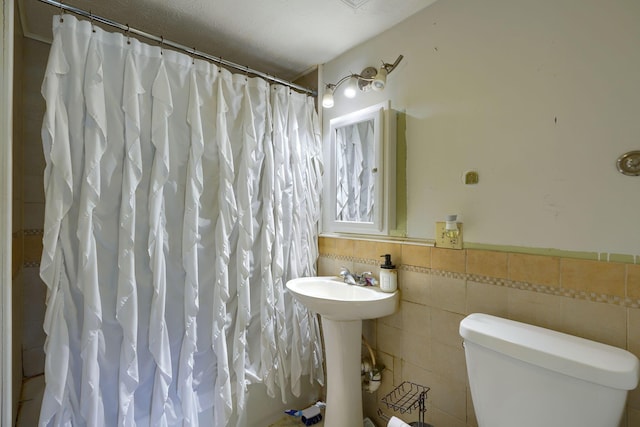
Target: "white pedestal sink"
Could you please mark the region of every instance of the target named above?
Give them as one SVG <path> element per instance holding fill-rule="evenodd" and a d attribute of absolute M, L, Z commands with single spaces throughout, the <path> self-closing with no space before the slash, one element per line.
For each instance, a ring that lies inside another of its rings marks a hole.
<path fill-rule="evenodd" d="M 325 426 L 334 427 L 361 427 L 363 420 L 361 378 L 361 356 L 360 352 L 362 328 L 362 320 L 387 316 L 395 312 L 398 306 L 399 292 L 389 293 L 382 292 L 378 287 L 363 287 L 345 284 L 339 277 L 308 277 L 290 280 L 286 285 L 293 296 L 310 310 L 320 314 L 324 336 L 325 356 L 327 371 L 327 406 L 325 414 Z"/>

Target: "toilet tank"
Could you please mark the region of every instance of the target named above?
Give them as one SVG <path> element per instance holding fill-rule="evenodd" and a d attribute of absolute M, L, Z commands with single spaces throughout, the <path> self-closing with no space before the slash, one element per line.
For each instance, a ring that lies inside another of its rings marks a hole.
<path fill-rule="evenodd" d="M 628 351 L 600 343 L 539 327 L 485 314 L 471 314 L 461 321 L 460 330 L 464 343 L 470 389 L 479 427 L 617 427 L 623 414 L 628 390 L 634 389 L 638 385 L 639 367 L 638 359 Z"/>

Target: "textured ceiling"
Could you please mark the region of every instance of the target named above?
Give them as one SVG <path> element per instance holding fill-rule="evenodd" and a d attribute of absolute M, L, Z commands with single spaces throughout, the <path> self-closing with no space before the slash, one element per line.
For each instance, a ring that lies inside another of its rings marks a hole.
<path fill-rule="evenodd" d="M 64 3 L 140 30 L 178 43 L 284 79 L 291 80 L 305 73 L 316 65 L 330 61 L 342 53 L 389 28 L 431 4 L 437 0 L 369 0 L 365 2 L 353 0 L 114 0 L 107 1 L 69 0 Z M 25 35 L 43 40 L 51 40 L 51 16 L 60 12 L 58 8 L 33 0 L 20 0 L 18 4 Z M 350 3 L 359 6 L 351 8 Z"/>

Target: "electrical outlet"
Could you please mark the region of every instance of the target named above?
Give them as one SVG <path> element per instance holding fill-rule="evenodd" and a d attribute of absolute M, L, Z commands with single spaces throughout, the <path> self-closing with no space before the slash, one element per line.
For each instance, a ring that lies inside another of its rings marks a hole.
<path fill-rule="evenodd" d="M 459 231 L 457 236 L 453 237 L 448 236 L 445 230 L 445 222 L 436 222 L 436 247 L 454 249 L 463 249 L 463 223 L 457 223 L 458 229 Z"/>

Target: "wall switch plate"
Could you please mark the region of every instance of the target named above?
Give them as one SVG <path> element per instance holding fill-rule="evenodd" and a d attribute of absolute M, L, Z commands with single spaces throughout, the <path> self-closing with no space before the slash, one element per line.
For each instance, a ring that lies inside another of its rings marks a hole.
<path fill-rule="evenodd" d="M 459 232 L 457 237 L 450 237 L 446 235 L 445 228 L 445 222 L 436 222 L 436 240 L 435 247 L 454 249 L 463 249 L 463 224 L 458 222 L 457 224 Z"/>

